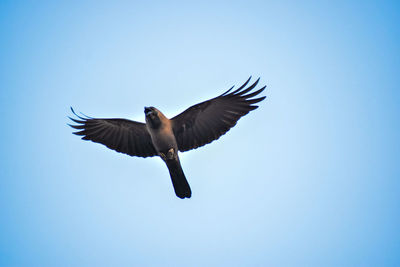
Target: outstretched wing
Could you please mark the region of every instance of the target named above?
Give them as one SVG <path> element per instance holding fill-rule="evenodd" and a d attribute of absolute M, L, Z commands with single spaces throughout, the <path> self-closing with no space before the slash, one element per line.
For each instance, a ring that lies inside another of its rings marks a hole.
<path fill-rule="evenodd" d="M 77 115 L 71 107 L 72 112 L 80 119 L 69 118 L 78 125 L 69 125 L 73 128 L 79 130 L 73 134 L 83 136 L 82 140 L 90 140 L 94 142 L 103 144 L 109 148 L 131 156 L 148 157 L 158 155 L 152 143 L 151 138 L 144 123 L 123 119 L 99 119 L 87 117 L 87 118 Z"/>
<path fill-rule="evenodd" d="M 204 145 L 216 140 L 234 126 L 240 118 L 258 107 L 254 104 L 259 102 L 265 99 L 265 97 L 253 98 L 262 92 L 265 88 L 265 86 L 258 90 L 252 91 L 259 82 L 259 78 L 249 87 L 245 88 L 251 78 L 251 76 L 241 87 L 231 92 L 233 87 L 221 95 L 217 97 L 201 103 L 192 106 L 180 114 L 172 118 L 172 123 L 173 129 L 178 145 L 179 151 L 187 151 Z"/>

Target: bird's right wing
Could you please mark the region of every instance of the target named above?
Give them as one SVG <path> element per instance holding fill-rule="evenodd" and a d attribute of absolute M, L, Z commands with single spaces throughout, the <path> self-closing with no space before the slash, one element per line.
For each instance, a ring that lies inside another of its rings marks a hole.
<path fill-rule="evenodd" d="M 71 107 L 72 112 L 80 119 L 69 118 L 78 125 L 69 125 L 73 128 L 79 130 L 73 134 L 83 136 L 82 140 L 90 140 L 94 142 L 103 144 L 109 148 L 131 156 L 148 157 L 158 155 L 154 147 L 150 136 L 144 123 L 123 119 L 107 119 L 85 118 L 76 114 Z"/>

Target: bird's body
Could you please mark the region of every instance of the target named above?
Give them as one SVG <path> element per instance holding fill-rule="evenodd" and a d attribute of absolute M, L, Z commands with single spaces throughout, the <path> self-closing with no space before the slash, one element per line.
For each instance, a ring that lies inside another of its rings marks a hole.
<path fill-rule="evenodd" d="M 133 156 L 147 157 L 152 156 L 160 156 L 167 166 L 169 171 L 176 195 L 180 198 L 191 198 L 191 190 L 181 166 L 179 158 L 178 151 L 187 151 L 207 144 L 217 139 L 235 125 L 240 118 L 258 107 L 252 104 L 262 101 L 265 97 L 253 98 L 264 90 L 266 86 L 256 91 L 252 92 L 259 80 L 244 90 L 250 78 L 239 88 L 231 93 L 233 87 L 220 96 L 193 106 L 169 120 L 161 111 L 153 107 L 144 107 L 146 124 L 124 119 L 107 119 L 85 118 L 77 115 L 71 107 L 71 111 L 81 120 L 70 118 L 79 125 L 70 125 L 79 131 L 74 134 L 83 135 L 82 139 L 104 144 L 111 149 Z"/>
<path fill-rule="evenodd" d="M 172 129 L 171 122 L 164 114 L 154 107 L 150 107 L 150 112 L 146 117 L 146 125 L 147 129 L 150 134 L 153 145 L 157 152 L 162 151 L 167 151 L 171 148 L 174 148 L 177 152 L 178 148 L 177 143 Z M 159 117 L 155 119 L 150 118 L 153 116 Z M 160 123 L 153 121 L 155 120 L 160 120 Z M 154 115 L 152 115 L 151 112 L 157 113 Z"/>
<path fill-rule="evenodd" d="M 159 156 L 161 157 L 168 167 L 176 195 L 181 198 L 191 198 L 191 190 L 182 169 L 178 154 L 178 147 L 172 127 L 171 122 L 164 114 L 154 107 L 149 108 L 145 107 L 146 121 L 146 125 L 147 129 L 150 134 L 153 145 Z"/>

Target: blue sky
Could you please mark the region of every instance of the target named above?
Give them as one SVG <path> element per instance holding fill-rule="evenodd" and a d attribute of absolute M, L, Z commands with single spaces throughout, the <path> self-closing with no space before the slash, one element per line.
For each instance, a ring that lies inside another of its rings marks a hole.
<path fill-rule="evenodd" d="M 130 1 L 83 1 L 79 3 L 35 1 L 1 1 L 0 6 L 0 110 L 2 114 L 0 184 L 0 266 L 317 266 L 400 266 L 400 230 L 399 103 L 400 61 L 399 4 L 394 1 L 237 1 L 191 3 L 175 1 L 154 1 L 150 3 Z M 229 133 L 210 145 L 181 154 L 182 165 L 193 191 L 192 199 L 182 200 L 175 197 L 167 169 L 159 158 L 134 158 L 109 150 L 101 145 L 80 140 L 67 125 L 70 106 L 92 117 L 120 117 L 144 121 L 143 106 L 155 106 L 171 118 L 191 105 L 220 94 L 233 85 L 243 83 L 250 75 L 261 78 L 267 98 L 258 109 L 242 119 Z"/>

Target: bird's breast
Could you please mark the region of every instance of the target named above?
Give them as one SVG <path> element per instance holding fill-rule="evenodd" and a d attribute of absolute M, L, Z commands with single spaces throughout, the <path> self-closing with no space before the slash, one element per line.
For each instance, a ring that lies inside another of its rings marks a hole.
<path fill-rule="evenodd" d="M 152 141 L 154 146 L 158 152 L 163 151 L 167 151 L 171 148 L 173 148 L 177 151 L 177 145 L 175 137 L 173 133 L 172 129 L 165 127 L 164 128 L 154 129 L 148 129 L 150 133 Z"/>

